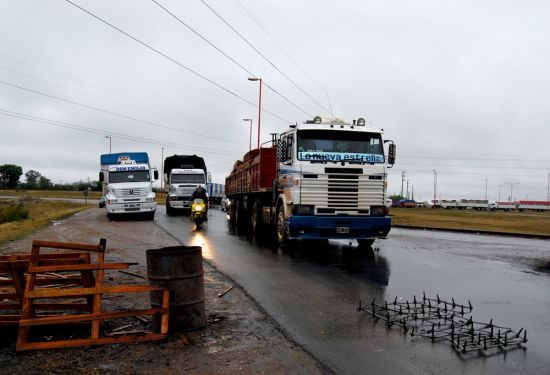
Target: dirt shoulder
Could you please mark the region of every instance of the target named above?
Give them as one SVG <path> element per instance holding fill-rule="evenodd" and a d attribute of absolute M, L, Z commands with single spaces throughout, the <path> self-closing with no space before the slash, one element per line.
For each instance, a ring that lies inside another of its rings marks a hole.
<path fill-rule="evenodd" d="M 204 261 L 205 304 L 207 323 L 203 329 L 192 332 L 172 332 L 167 340 L 137 344 L 109 345 L 16 353 L 13 332 L 7 330 L 2 334 L 4 341 L 0 347 L 0 373 L 21 374 L 72 374 L 76 373 L 99 374 L 277 374 L 321 374 L 329 372 L 310 355 L 284 335 L 280 328 L 239 286 Z M 139 275 L 146 276 L 145 250 L 180 244 L 152 222 L 145 221 L 125 222 L 107 222 L 101 209 L 89 209 L 65 220 L 35 233 L 32 237 L 10 242 L 0 246 L 0 254 L 30 253 L 32 239 L 74 242 L 98 243 L 99 238 L 107 238 L 107 262 L 135 262 L 139 264 L 130 267 L 130 271 Z M 104 301 L 106 308 L 145 308 L 149 304 L 148 296 L 125 295 L 121 297 Z M 147 280 L 115 271 L 109 271 L 105 276 L 110 284 L 146 284 Z M 220 298 L 216 295 L 232 286 L 232 290 Z"/>

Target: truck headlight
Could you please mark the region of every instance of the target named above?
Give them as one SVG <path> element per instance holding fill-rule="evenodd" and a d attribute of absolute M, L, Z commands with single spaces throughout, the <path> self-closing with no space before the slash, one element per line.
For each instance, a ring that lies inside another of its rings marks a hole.
<path fill-rule="evenodd" d="M 386 214 L 386 207 L 384 206 L 371 206 L 371 216 L 385 216 Z"/>
<path fill-rule="evenodd" d="M 295 213 L 298 215 L 313 215 L 314 213 L 314 206 L 312 205 L 296 205 Z"/>

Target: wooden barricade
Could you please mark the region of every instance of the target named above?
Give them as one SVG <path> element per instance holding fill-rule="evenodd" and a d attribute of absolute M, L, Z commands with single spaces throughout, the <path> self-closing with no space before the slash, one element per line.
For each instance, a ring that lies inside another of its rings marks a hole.
<path fill-rule="evenodd" d="M 39 349 L 61 348 L 78 346 L 137 342 L 164 339 L 168 334 L 169 292 L 167 288 L 145 285 L 129 285 L 103 286 L 105 269 L 128 269 L 129 263 L 104 263 L 106 241 L 101 239 L 99 245 L 40 241 L 33 241 L 22 304 L 22 314 L 19 323 L 19 333 L 16 347 L 16 351 Z M 148 292 L 158 290 L 163 291 L 162 307 L 145 309 L 107 312 L 102 312 L 102 296 L 115 293 Z M 102 322 L 108 319 L 145 316 L 159 314 L 161 318 L 160 333 L 144 332 L 108 337 L 100 337 Z M 90 335 L 86 338 L 65 339 L 37 342 L 29 342 L 30 327 L 69 324 L 73 323 L 86 323 L 90 325 Z M 46 316 L 39 316 L 37 312 L 41 304 L 36 301 L 65 298 L 87 298 L 91 311 L 77 314 L 69 314 Z M 48 248 L 84 251 L 94 253 L 97 261 L 86 264 L 40 264 L 40 248 Z M 84 272 L 82 287 L 77 287 L 62 289 L 46 288 L 40 287 L 36 276 L 47 272 L 58 274 L 64 272 Z"/>
<path fill-rule="evenodd" d="M 23 255 L 8 255 L 0 256 L 0 325 L 13 324 L 18 324 L 25 288 L 25 278 L 31 256 L 28 253 Z M 52 273 L 48 273 L 37 275 L 36 281 L 36 285 L 48 287 L 64 287 L 70 285 L 82 285 L 88 281 L 92 282 L 93 274 L 88 271 L 81 271 L 80 273 L 69 275 L 63 275 Z M 70 264 L 90 264 L 90 254 L 81 252 L 63 252 L 61 253 L 40 254 L 39 261 L 39 265 Z M 66 303 L 37 304 L 37 308 L 44 310 L 57 310 L 61 309 L 70 310 L 85 310 L 89 308 L 88 304 L 70 302 Z"/>

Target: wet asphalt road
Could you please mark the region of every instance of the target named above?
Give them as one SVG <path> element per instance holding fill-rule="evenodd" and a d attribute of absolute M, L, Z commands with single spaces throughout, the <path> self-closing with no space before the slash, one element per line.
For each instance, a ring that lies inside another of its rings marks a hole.
<path fill-rule="evenodd" d="M 161 205 L 154 222 L 186 245 L 199 245 L 203 247 L 203 257 L 219 270 L 239 284 L 307 350 L 338 374 L 425 374 L 429 373 L 464 374 L 550 374 L 550 241 L 508 237 L 399 229 L 393 228 L 388 240 L 376 242 L 374 252 L 364 251 L 348 244 L 335 242 L 320 248 L 298 248 L 293 251 L 284 251 L 269 244 L 258 244 L 247 237 L 229 233 L 224 213 L 212 208 L 209 213 L 209 222 L 198 232 L 187 217 L 167 217 Z M 420 296 L 424 290 L 428 297 L 438 295 L 443 299 L 466 303 L 471 300 L 474 320 L 487 322 L 492 318 L 495 324 L 518 330 L 522 327 L 528 330 L 527 350 L 518 349 L 487 356 L 460 356 L 446 343 L 432 343 L 426 338 L 404 336 L 398 328 L 386 329 L 383 322 L 377 322 L 365 313 L 355 311 L 359 301 L 393 300 L 395 296 L 411 300 L 413 295 Z"/>

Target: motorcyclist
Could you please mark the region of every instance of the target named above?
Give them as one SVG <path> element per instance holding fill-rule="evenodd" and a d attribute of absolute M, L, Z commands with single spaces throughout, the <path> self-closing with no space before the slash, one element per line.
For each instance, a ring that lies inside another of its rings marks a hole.
<path fill-rule="evenodd" d="M 208 199 L 206 191 L 203 186 L 199 185 L 198 184 L 195 190 L 192 195 L 192 200 L 198 199 L 202 199 L 204 201 L 206 209 L 205 214 L 205 221 L 207 221 L 208 215 L 207 217 L 208 207 Z"/>

